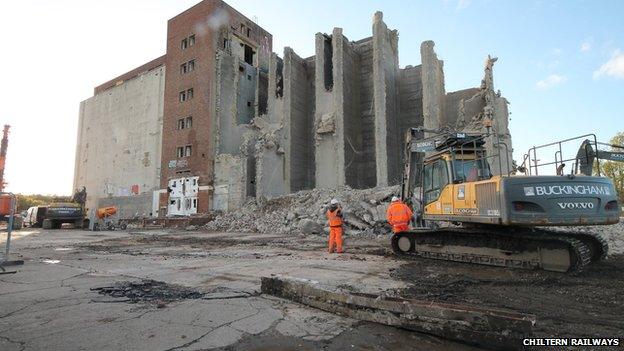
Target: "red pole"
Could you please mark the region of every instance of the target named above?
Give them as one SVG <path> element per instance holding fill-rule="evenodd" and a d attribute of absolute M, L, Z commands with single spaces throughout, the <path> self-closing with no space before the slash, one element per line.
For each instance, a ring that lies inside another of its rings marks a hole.
<path fill-rule="evenodd" d="M 6 184 L 4 180 L 4 175 L 5 163 L 8 145 L 8 137 L 10 126 L 8 125 L 4 125 L 3 136 L 0 146 L 0 191 L 3 191 Z"/>

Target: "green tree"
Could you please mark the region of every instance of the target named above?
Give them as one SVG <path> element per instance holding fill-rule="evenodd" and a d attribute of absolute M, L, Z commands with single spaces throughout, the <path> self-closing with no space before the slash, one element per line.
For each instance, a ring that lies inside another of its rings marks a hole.
<path fill-rule="evenodd" d="M 604 175 L 612 180 L 618 193 L 620 204 L 624 204 L 624 162 L 612 161 L 604 161 L 604 160 L 600 162 L 601 171 Z M 619 147 L 612 147 L 610 151 L 619 152 L 624 152 L 624 132 L 619 132 L 610 140 L 610 144 L 621 146 Z"/>
<path fill-rule="evenodd" d="M 18 203 L 18 212 L 26 210 L 30 207 L 37 206 L 43 206 L 47 205 L 51 203 L 62 202 L 71 202 L 71 196 L 46 195 L 36 194 L 32 195 L 28 195 L 16 194 Z"/>

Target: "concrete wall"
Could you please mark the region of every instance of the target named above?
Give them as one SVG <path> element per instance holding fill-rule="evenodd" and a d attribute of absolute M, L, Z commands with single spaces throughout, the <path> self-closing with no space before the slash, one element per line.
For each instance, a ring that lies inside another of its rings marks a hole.
<path fill-rule="evenodd" d="M 285 121 L 287 139 L 286 144 L 286 176 L 289 192 L 313 188 L 315 183 L 314 178 L 314 112 L 315 97 L 314 66 L 313 61 L 307 61 L 298 56 L 292 49 L 286 48 L 284 52 L 284 66 L 283 77 L 284 81 Z"/>
<path fill-rule="evenodd" d="M 451 124 L 453 126 L 465 125 L 468 121 L 465 119 L 479 114 L 482 110 L 484 106 L 484 101 L 482 96 L 480 95 L 481 91 L 479 88 L 471 88 L 463 90 L 447 93 L 445 97 L 444 114 L 444 120 Z"/>
<path fill-rule="evenodd" d="M 359 111 L 361 130 L 361 136 L 359 166 L 359 187 L 365 188 L 377 186 L 377 166 L 375 148 L 376 144 L 375 127 L 375 98 L 373 75 L 373 40 L 371 37 L 355 42 L 356 49 L 359 57 Z"/>
<path fill-rule="evenodd" d="M 247 158 L 242 156 L 236 156 L 228 154 L 221 154 L 216 156 L 215 165 L 215 184 L 213 196 L 213 209 L 220 211 L 228 211 L 233 210 L 242 206 L 247 196 L 246 192 L 247 174 Z"/>
<path fill-rule="evenodd" d="M 336 70 L 342 73 L 338 79 L 342 88 L 343 105 L 339 107 L 345 127 L 344 130 L 344 154 L 346 183 L 355 188 L 361 187 L 364 179 L 360 177 L 362 158 L 362 116 L 360 112 L 361 105 L 360 101 L 361 95 L 360 91 L 361 87 L 361 75 L 360 71 L 361 67 L 359 55 L 354 46 L 350 43 L 346 37 L 342 36 L 341 41 L 337 43 L 338 49 L 336 54 L 338 59 L 342 64 Z"/>
<path fill-rule="evenodd" d="M 411 128 L 423 126 L 423 93 L 421 76 L 422 72 L 422 66 L 409 66 L 400 70 L 398 79 L 399 87 L 399 130 L 401 143 L 404 142 L 407 131 Z M 411 174 L 412 179 L 417 183 L 421 180 L 417 177 L 420 173 L 418 168 L 422 159 L 418 157 L 412 157 Z M 404 162 L 405 154 L 403 145 L 401 145 L 400 160 L 401 164 Z M 402 171 L 399 175 L 401 177 Z"/>
<path fill-rule="evenodd" d="M 261 199 L 267 199 L 288 193 L 288 188 L 286 170 L 286 157 L 291 151 L 285 146 L 287 141 L 284 136 L 284 130 L 283 126 L 286 122 L 284 118 L 283 75 L 283 60 L 274 53 L 270 58 L 267 79 L 267 114 L 258 116 L 254 120 L 254 125 L 257 129 L 258 136 L 255 149 L 256 167 L 256 198 Z"/>
<path fill-rule="evenodd" d="M 153 211 L 152 207 L 153 193 L 144 193 L 136 196 L 117 196 L 108 198 L 99 198 L 97 204 L 97 208 L 103 207 L 114 206 L 118 208 L 117 214 L 112 218 L 146 218 L 151 217 Z"/>
<path fill-rule="evenodd" d="M 109 88 L 82 102 L 80 108 L 74 180 L 74 188 L 85 186 L 88 194 L 86 208 L 94 208 L 97 204 L 98 198 L 113 196 L 130 195 L 132 185 L 139 185 L 139 193 L 149 193 L 149 200 L 146 205 L 151 209 L 151 192 L 159 188 L 160 176 L 165 68 L 160 66 L 126 81 L 119 85 Z"/>
<path fill-rule="evenodd" d="M 215 137 L 217 155 L 215 160 L 214 201 L 223 196 L 218 191 L 233 191 L 234 195 L 228 196 L 227 208 L 237 208 L 243 204 L 245 197 L 238 196 L 240 191 L 247 196 L 256 196 L 256 161 L 254 154 L 256 139 L 252 123 L 254 115 L 254 105 L 253 101 L 257 87 L 257 69 L 240 60 L 237 56 L 218 49 L 216 63 L 216 110 L 214 124 L 217 130 Z M 234 183 L 225 176 L 229 171 L 244 175 L 242 181 L 244 185 L 243 189 L 239 189 L 240 184 L 238 178 Z M 223 206 L 215 203 L 213 208 L 217 209 Z M 252 100 L 251 107 L 246 103 Z M 217 178 L 217 174 L 223 175 Z"/>

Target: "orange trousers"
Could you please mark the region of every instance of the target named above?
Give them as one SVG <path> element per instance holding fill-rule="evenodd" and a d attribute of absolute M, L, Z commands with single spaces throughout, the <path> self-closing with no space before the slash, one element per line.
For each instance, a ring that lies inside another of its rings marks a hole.
<path fill-rule="evenodd" d="M 342 226 L 338 226 L 336 227 L 330 227 L 329 240 L 329 247 L 328 249 L 329 253 L 333 253 L 335 248 L 336 253 L 342 253 L 343 251 L 343 242 L 342 238 L 343 230 Z"/>

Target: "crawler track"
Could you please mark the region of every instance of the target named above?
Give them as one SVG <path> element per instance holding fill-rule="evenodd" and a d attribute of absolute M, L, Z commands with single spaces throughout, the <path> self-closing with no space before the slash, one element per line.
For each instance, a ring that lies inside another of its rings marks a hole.
<path fill-rule="evenodd" d="M 392 235 L 391 243 L 392 247 L 396 255 L 411 256 L 513 268 L 536 269 L 572 273 L 580 272 L 593 261 L 599 260 L 606 257 L 608 249 L 607 243 L 599 237 L 586 233 L 561 232 L 542 229 L 508 228 L 504 230 L 487 227 L 477 227 L 473 228 L 444 228 L 433 230 L 416 230 Z"/>

